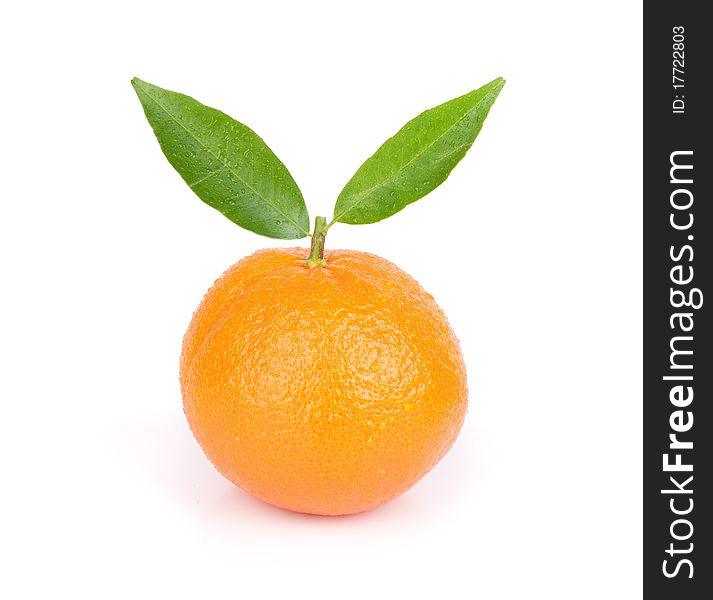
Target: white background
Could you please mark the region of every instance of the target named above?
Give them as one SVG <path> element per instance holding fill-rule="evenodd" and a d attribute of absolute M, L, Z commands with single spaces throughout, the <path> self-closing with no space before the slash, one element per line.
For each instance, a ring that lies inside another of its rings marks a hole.
<path fill-rule="evenodd" d="M 401 2 L 28 2 L 5 6 L 0 14 L 2 73 L 0 363 L 1 558 L 0 597 L 17 598 L 623 598 L 639 597 L 641 576 L 641 7 L 639 2 Z M 204 458 L 183 418 L 177 372 L 182 335 L 203 293 L 229 265 L 258 248 L 283 244 L 241 230 L 197 199 L 163 158 L 129 82 L 133 76 L 191 95 L 249 124 L 287 165 L 303 191 L 312 215 L 328 215 L 343 184 L 384 139 L 421 111 L 503 75 L 508 81 L 472 150 L 440 189 L 386 221 L 366 227 L 334 226 L 327 245 L 371 251 L 394 261 L 433 293 L 462 341 L 471 387 L 470 411 L 460 438 L 447 457 L 409 493 L 377 511 L 347 518 L 324 518 L 288 513 L 254 500 L 224 481 Z"/>

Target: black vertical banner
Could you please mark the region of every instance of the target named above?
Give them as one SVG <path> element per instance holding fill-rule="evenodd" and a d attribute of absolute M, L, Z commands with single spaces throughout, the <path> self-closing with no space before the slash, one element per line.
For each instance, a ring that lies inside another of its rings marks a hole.
<path fill-rule="evenodd" d="M 712 449 L 713 441 L 711 380 L 713 372 L 711 313 L 713 309 L 713 235 L 711 203 L 713 203 L 711 138 L 713 134 L 710 115 L 713 107 L 709 94 L 713 40 L 710 22 L 703 13 L 708 3 L 691 1 L 644 3 L 644 598 L 713 599 L 713 539 L 710 514 L 713 510 L 713 470 Z"/>

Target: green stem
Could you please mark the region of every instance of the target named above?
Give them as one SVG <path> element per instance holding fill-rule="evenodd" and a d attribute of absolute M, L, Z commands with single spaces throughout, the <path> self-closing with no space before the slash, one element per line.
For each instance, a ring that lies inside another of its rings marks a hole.
<path fill-rule="evenodd" d="M 306 265 L 310 267 L 319 266 L 324 266 L 326 263 L 324 259 L 324 249 L 327 227 L 326 217 L 318 216 L 315 219 L 314 231 L 312 235 L 311 250 L 310 254 L 306 261 Z"/>

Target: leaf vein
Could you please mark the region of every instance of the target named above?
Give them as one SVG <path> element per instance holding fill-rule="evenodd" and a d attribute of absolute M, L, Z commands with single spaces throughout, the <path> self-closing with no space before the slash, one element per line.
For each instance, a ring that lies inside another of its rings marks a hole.
<path fill-rule="evenodd" d="M 227 165 L 223 165 L 223 166 L 215 170 L 200 178 L 192 183 L 188 184 L 190 188 L 192 188 L 197 185 L 204 182 L 212 177 L 217 174 L 227 169 Z"/>

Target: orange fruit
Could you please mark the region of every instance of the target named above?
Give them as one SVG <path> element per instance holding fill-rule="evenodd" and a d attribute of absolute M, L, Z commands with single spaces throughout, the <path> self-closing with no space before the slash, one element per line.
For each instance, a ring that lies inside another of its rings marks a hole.
<path fill-rule="evenodd" d="M 305 249 L 272 249 L 259 251 L 233 265 L 208 292 L 195 313 L 184 340 L 180 375 L 185 414 L 193 432 L 208 458 L 228 480 L 259 499 L 293 511 L 325 515 L 343 515 L 372 509 L 399 496 L 427 473 L 452 446 L 462 426 L 467 404 L 466 374 L 459 344 L 446 318 L 433 299 L 414 279 L 385 259 L 363 252 L 340 250 L 326 251 L 323 266 L 309 268 Z"/>

